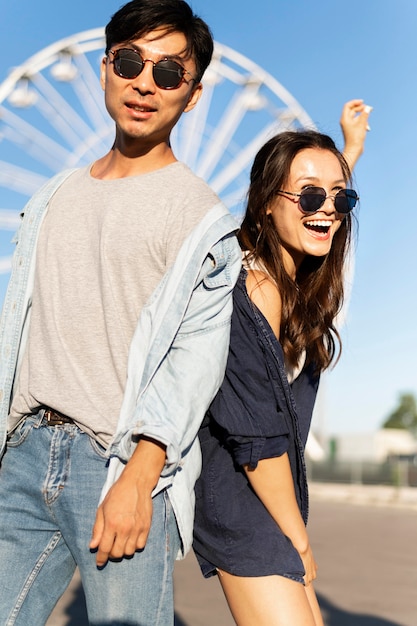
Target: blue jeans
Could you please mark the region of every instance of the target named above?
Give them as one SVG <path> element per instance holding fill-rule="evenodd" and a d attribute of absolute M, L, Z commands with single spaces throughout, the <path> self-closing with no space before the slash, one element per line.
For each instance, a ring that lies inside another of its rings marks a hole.
<path fill-rule="evenodd" d="M 28 417 L 11 435 L 0 469 L 0 626 L 44 626 L 54 606 L 67 587 L 78 565 L 86 598 L 89 623 L 95 626 L 171 626 L 174 622 L 172 575 L 175 560 L 180 544 L 178 529 L 167 493 L 163 491 L 154 498 L 152 525 L 145 549 L 118 562 L 110 562 L 100 571 L 95 564 L 95 555 L 88 549 L 97 506 L 107 470 L 104 450 L 86 434 L 73 424 L 50 427 L 43 422 L 43 410 L 37 415 Z"/>

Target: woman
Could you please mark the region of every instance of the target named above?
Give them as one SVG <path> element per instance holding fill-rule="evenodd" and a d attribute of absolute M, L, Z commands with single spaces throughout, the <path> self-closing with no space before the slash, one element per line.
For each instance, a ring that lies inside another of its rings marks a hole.
<path fill-rule="evenodd" d="M 304 450 L 320 374 L 337 358 L 340 340 L 334 321 L 343 303 L 343 272 L 352 232 L 352 211 L 358 199 L 355 191 L 349 188 L 351 176 L 349 165 L 330 137 L 314 131 L 281 132 L 261 148 L 253 164 L 246 212 L 238 235 L 243 253 L 243 268 L 235 289 L 229 357 L 224 382 L 209 410 L 199 434 L 203 457 L 203 470 L 196 487 L 196 514 L 194 548 L 203 573 L 207 577 L 217 573 L 235 621 L 240 626 L 322 626 L 323 622 L 313 587 L 317 569 L 307 533 L 308 499 L 304 458 Z M 350 154 L 352 164 L 360 154 L 360 150 Z M 353 110 L 348 102 L 343 113 Z"/>

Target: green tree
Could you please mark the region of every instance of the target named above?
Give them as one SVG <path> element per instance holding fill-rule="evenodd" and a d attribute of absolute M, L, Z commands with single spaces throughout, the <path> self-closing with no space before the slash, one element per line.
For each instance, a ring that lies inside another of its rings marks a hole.
<path fill-rule="evenodd" d="M 394 410 L 387 418 L 383 424 L 383 428 L 393 428 L 409 430 L 411 432 L 415 435 L 417 435 L 417 402 L 415 396 L 411 393 L 402 392 L 399 396 L 398 405 Z"/>

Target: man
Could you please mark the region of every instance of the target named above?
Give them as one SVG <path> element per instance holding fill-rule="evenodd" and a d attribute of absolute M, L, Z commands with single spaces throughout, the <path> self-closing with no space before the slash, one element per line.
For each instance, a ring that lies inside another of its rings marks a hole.
<path fill-rule="evenodd" d="M 205 411 L 222 381 L 227 354 L 232 291 L 240 266 L 240 254 L 234 234 L 236 223 L 208 186 L 174 158 L 169 134 L 181 115 L 195 107 L 202 93 L 201 78 L 211 59 L 213 43 L 209 28 L 183 0 L 133 0 L 116 12 L 106 28 L 106 54 L 100 69 L 107 110 L 116 124 L 113 149 L 89 167 L 60 174 L 44 186 L 27 205 L 18 235 L 13 268 L 0 322 L 0 423 L 3 451 L 0 473 L 0 624 L 42 626 L 79 566 L 91 624 L 171 625 L 173 621 L 172 574 L 174 558 L 186 554 L 191 542 L 193 514 L 193 487 L 201 466 L 196 434 Z"/>

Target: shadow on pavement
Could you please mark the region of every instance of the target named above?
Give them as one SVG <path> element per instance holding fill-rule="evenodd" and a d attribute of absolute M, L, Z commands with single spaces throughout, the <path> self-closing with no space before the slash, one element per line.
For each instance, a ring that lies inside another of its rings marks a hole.
<path fill-rule="evenodd" d="M 325 626 L 402 626 L 401 624 L 379 617 L 347 611 L 336 606 L 329 601 L 325 596 L 318 594 L 318 599 L 323 615 Z M 67 607 L 65 613 L 69 619 L 68 626 L 89 626 L 87 616 L 84 595 L 81 585 L 76 588 L 74 597 L 72 601 Z M 175 618 L 174 626 L 192 626 L 176 615 Z M 134 626 L 134 624 L 118 624 L 118 626 Z"/>
<path fill-rule="evenodd" d="M 341 609 L 334 605 L 322 595 L 318 594 L 317 595 L 320 607 L 321 608 L 324 620 L 326 626 L 402 626 L 401 624 L 382 618 L 369 615 L 355 613 Z"/>
<path fill-rule="evenodd" d="M 88 621 L 85 600 L 84 592 L 81 584 L 77 586 L 72 602 L 68 606 L 65 611 L 66 615 L 70 618 L 68 622 L 68 626 L 88 626 Z"/>

